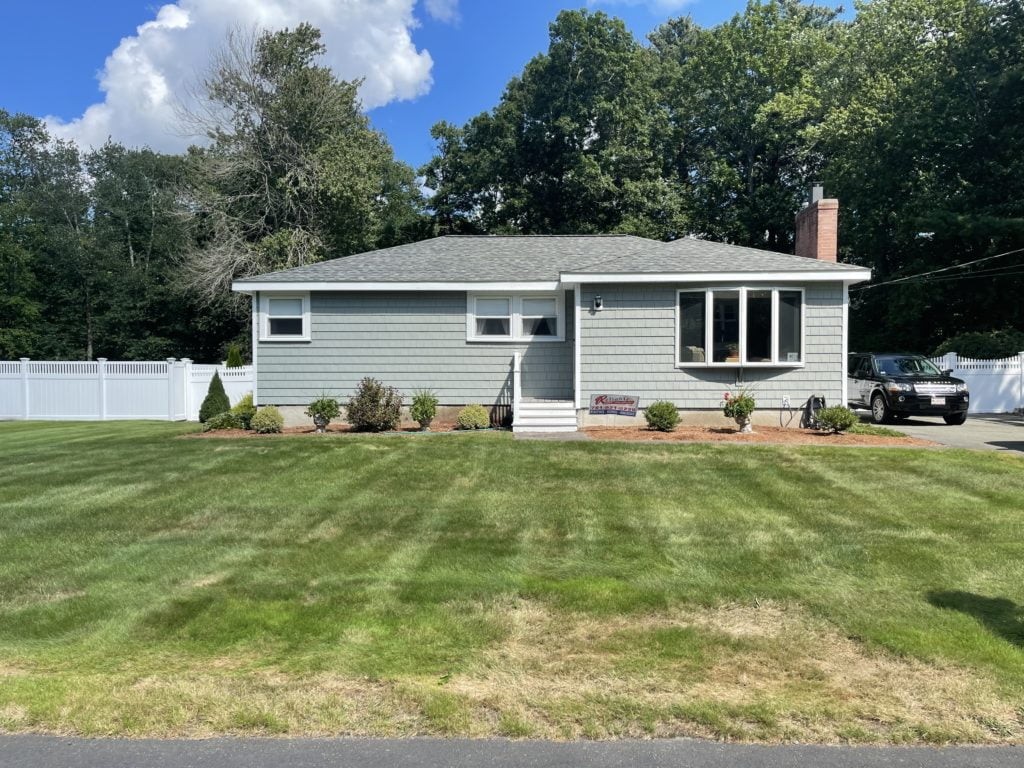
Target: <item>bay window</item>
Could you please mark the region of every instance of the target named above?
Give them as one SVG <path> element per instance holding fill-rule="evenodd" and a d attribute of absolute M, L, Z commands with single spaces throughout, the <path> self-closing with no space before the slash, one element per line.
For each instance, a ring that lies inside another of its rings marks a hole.
<path fill-rule="evenodd" d="M 795 288 L 729 287 L 720 288 L 683 289 L 678 292 L 677 311 L 677 363 L 679 367 L 702 366 L 798 366 L 803 364 L 803 290 Z"/>
<path fill-rule="evenodd" d="M 564 341 L 564 299 L 562 295 L 517 294 L 471 294 L 467 295 L 467 341 Z"/>

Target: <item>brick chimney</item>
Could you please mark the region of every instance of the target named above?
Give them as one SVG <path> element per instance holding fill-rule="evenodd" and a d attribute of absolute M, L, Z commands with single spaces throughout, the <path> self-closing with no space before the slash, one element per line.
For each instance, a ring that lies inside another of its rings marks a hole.
<path fill-rule="evenodd" d="M 796 215 L 795 224 L 796 233 L 795 242 L 795 255 L 833 262 L 837 262 L 838 242 L 838 208 L 839 204 L 837 199 L 824 199 L 823 185 L 816 183 L 812 186 L 810 203 Z"/>

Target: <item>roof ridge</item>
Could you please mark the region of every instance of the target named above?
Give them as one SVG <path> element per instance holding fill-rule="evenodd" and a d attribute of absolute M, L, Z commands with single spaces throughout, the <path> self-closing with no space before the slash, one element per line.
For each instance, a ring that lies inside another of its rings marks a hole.
<path fill-rule="evenodd" d="M 659 241 L 637 235 L 626 233 L 609 233 L 557 234 L 520 234 L 449 234 L 438 236 L 444 238 L 480 238 L 484 239 L 489 238 L 632 238 L 646 240 L 656 244 Z"/>

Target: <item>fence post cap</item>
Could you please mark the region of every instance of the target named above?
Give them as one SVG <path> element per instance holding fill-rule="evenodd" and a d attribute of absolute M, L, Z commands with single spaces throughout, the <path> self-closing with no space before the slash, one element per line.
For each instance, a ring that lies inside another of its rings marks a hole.
<path fill-rule="evenodd" d="M 193 362 L 191 358 L 186 358 L 181 358 L 181 362 L 186 363 L 191 363 Z"/>
<path fill-rule="evenodd" d="M 167 357 L 166 360 L 168 364 L 172 364 L 176 361 L 176 357 Z"/>
<path fill-rule="evenodd" d="M 99 362 L 104 363 L 102 362 L 107 362 L 108 358 L 104 357 L 97 357 L 96 359 L 98 363 Z"/>
<path fill-rule="evenodd" d="M 20 362 L 25 363 L 29 362 L 32 359 L 27 357 L 26 357 L 23 357 L 19 358 Z"/>

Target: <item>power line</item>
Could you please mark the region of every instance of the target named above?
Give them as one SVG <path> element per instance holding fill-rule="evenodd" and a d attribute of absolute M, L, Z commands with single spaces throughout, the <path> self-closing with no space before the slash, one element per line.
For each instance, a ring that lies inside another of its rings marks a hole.
<path fill-rule="evenodd" d="M 851 289 L 851 292 L 868 290 L 889 285 L 911 281 L 918 281 L 929 276 L 958 269 L 962 269 L 980 263 L 1024 252 L 1024 247 L 1006 252 L 985 257 L 961 264 L 955 265 L 917 274 L 894 279 L 886 282 L 869 285 Z"/>

